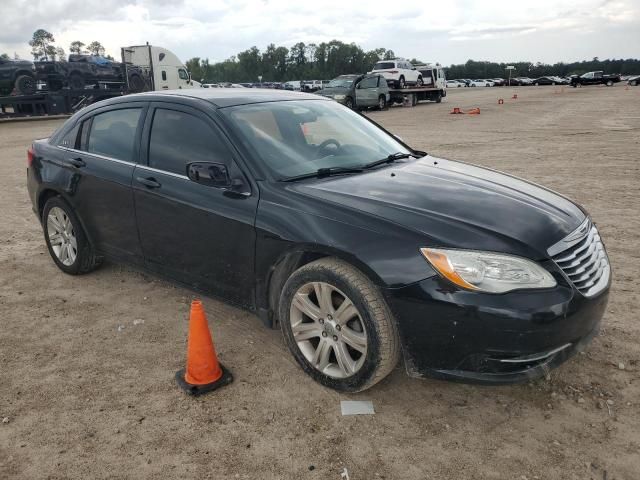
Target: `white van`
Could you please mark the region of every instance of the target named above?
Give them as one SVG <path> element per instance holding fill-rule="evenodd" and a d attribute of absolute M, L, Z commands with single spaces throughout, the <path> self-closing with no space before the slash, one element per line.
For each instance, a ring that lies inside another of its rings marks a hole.
<path fill-rule="evenodd" d="M 121 50 L 122 58 L 126 71 L 127 85 L 130 91 L 134 92 L 160 90 L 201 88 L 201 84 L 193 79 L 185 66 L 174 53 L 164 48 L 148 45 L 123 47 Z"/>

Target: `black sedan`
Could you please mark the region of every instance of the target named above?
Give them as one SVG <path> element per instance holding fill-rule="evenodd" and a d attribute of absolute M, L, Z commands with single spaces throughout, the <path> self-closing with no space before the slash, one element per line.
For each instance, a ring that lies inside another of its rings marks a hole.
<path fill-rule="evenodd" d="M 508 175 L 468 164 L 440 159 L 413 149 L 370 120 L 337 103 L 316 95 L 261 89 L 201 89 L 144 93 L 100 102 L 76 113 L 50 139 L 36 140 L 28 151 L 28 191 L 54 263 L 67 274 L 84 274 L 98 267 L 105 258 L 130 263 L 206 291 L 255 312 L 269 326 L 280 325 L 287 345 L 302 368 L 317 381 L 341 391 L 361 391 L 375 384 L 393 370 L 401 356 L 409 374 L 492 383 L 523 381 L 539 376 L 586 346 L 598 330 L 607 302 L 611 275 L 607 254 L 595 225 L 583 209 L 561 195 Z"/>

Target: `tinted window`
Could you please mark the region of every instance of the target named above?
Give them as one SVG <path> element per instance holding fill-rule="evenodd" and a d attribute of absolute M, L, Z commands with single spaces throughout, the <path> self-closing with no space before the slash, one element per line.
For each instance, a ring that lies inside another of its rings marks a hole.
<path fill-rule="evenodd" d="M 231 156 L 221 139 L 205 121 L 193 115 L 178 111 L 163 109 L 156 109 L 153 119 L 149 147 L 149 166 L 158 169 L 179 174 L 186 175 L 186 165 L 191 162 L 203 161 L 208 162 L 228 163 Z"/>
<path fill-rule="evenodd" d="M 391 69 L 395 68 L 395 63 L 393 62 L 379 62 L 374 65 L 373 71 L 374 70 L 378 70 Z"/>
<path fill-rule="evenodd" d="M 102 155 L 121 160 L 130 161 L 134 161 L 134 155 L 136 132 L 141 113 L 141 108 L 130 108 L 126 109 L 113 110 L 93 116 L 88 141 L 86 150 L 91 153 Z"/>
<path fill-rule="evenodd" d="M 73 149 L 77 148 L 77 144 L 78 132 L 80 128 L 80 124 L 78 123 L 68 132 L 63 136 L 58 145 L 67 148 L 73 148 Z"/>
<path fill-rule="evenodd" d="M 360 83 L 360 88 L 362 89 L 375 88 L 377 87 L 377 77 L 365 77 Z"/>
<path fill-rule="evenodd" d="M 179 78 L 183 80 L 188 80 L 188 75 L 186 71 L 182 69 L 179 69 L 178 74 L 179 74 Z"/>
<path fill-rule="evenodd" d="M 166 71 L 162 70 L 164 71 L 161 71 L 162 80 L 165 81 L 167 80 L 167 76 Z"/>

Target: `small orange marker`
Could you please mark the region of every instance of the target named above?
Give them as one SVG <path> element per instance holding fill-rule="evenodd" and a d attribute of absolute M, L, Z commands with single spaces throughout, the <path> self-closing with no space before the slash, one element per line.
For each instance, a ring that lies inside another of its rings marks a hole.
<path fill-rule="evenodd" d="M 187 349 L 187 360 L 186 368 L 176 372 L 176 379 L 181 388 L 191 395 L 198 395 L 212 391 L 233 381 L 233 376 L 218 360 L 201 300 L 194 300 L 191 305 Z"/>

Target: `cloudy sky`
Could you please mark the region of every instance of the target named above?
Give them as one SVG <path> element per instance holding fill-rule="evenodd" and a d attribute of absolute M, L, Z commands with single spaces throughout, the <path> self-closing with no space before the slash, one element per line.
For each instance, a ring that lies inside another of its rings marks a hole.
<path fill-rule="evenodd" d="M 0 53 L 16 54 L 25 59 L 31 58 L 27 43 L 35 29 L 43 28 L 53 33 L 57 44 L 67 51 L 71 40 L 100 41 L 114 57 L 119 58 L 120 47 L 148 42 L 169 48 L 183 60 L 196 56 L 218 61 L 254 45 L 262 49 L 269 43 L 288 46 L 300 41 L 307 43 L 335 39 L 357 43 L 367 50 L 379 47 L 390 48 L 399 56 L 446 64 L 464 62 L 468 59 L 501 61 L 524 60 L 550 62 L 602 58 L 640 57 L 640 0 L 448 0 L 432 1 L 278 0 L 0 0 Z"/>

